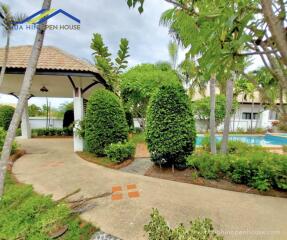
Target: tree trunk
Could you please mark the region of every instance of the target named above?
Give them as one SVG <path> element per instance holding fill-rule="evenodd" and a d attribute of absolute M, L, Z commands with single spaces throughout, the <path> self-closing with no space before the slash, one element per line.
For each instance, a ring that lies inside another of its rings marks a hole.
<path fill-rule="evenodd" d="M 210 80 L 210 110 L 211 108 L 210 115 L 210 149 L 212 154 L 216 154 L 217 151 L 216 146 L 216 135 L 215 137 L 216 131 L 216 121 L 215 116 L 216 98 L 216 94 L 215 90 L 216 80 L 215 76 L 213 75 Z"/>
<path fill-rule="evenodd" d="M 35 73 L 38 61 L 41 51 L 45 34 L 46 22 L 41 24 L 38 28 L 34 44 L 32 50 L 30 58 L 26 69 L 20 93 L 18 102 L 11 122 L 6 136 L 2 152 L 0 163 L 0 200 L 2 196 L 4 189 L 4 183 L 7 165 L 11 151 L 12 144 L 14 140 L 16 134 L 16 130 L 19 125 L 23 110 L 27 102 L 33 77 Z M 51 0 L 44 0 L 43 4 L 42 9 L 45 9 L 49 10 L 51 5 Z"/>
<path fill-rule="evenodd" d="M 252 100 L 251 115 L 251 133 L 253 133 L 253 122 L 254 108 L 254 98 L 252 95 Z"/>
<path fill-rule="evenodd" d="M 286 33 L 284 27 L 281 23 L 280 19 L 275 15 L 274 14 L 272 7 L 272 1 L 270 0 L 261 0 L 263 13 L 267 24 L 272 35 L 272 39 L 276 45 L 282 57 L 282 60 L 287 67 L 287 44 Z"/>
<path fill-rule="evenodd" d="M 10 43 L 10 32 L 8 32 L 7 35 L 7 40 L 5 48 L 5 52 L 4 56 L 3 63 L 1 70 L 0 79 L 0 91 L 1 89 L 3 84 L 4 78 L 5 73 L 8 60 L 9 51 Z"/>
<path fill-rule="evenodd" d="M 233 75 L 232 78 L 227 81 L 226 92 L 226 109 L 224 122 L 224 126 L 223 137 L 221 147 L 221 153 L 225 154 L 227 153 L 229 132 L 230 130 L 230 126 L 231 114 L 233 102 L 233 87 L 235 78 Z"/>
<path fill-rule="evenodd" d="M 283 114 L 286 114 L 286 111 L 284 101 L 284 90 L 282 86 L 278 86 L 280 87 L 280 99 L 279 97 L 280 101 L 280 105 L 281 111 Z"/>

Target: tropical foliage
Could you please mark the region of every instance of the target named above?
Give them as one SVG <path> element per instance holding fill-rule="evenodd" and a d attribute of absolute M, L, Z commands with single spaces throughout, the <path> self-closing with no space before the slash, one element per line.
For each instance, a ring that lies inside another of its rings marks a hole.
<path fill-rule="evenodd" d="M 171 82 L 179 82 L 176 72 L 172 70 L 169 64 L 163 63 L 157 64 L 144 64 L 136 66 L 131 69 L 125 73 L 121 75 L 121 96 L 123 100 L 126 111 L 131 112 L 133 117 L 137 117 L 142 119 L 146 116 L 146 111 L 149 100 L 153 92 L 158 89 L 161 85 Z M 144 127 L 144 122 L 142 122 L 142 127 Z"/>
<path fill-rule="evenodd" d="M 206 121 L 207 125 L 207 129 L 209 128 L 210 114 L 211 109 L 210 104 L 210 97 L 206 97 L 201 99 L 194 102 L 193 101 L 192 107 L 194 114 L 198 119 Z M 223 121 L 225 117 L 225 109 L 226 97 L 223 95 L 217 95 L 216 98 L 215 116 L 216 122 L 216 126 L 220 125 Z M 233 113 L 237 109 L 238 105 L 234 100 L 233 105 Z"/>
<path fill-rule="evenodd" d="M 113 62 L 111 58 L 112 54 L 109 51 L 108 47 L 104 44 L 102 37 L 99 33 L 97 33 L 93 35 L 91 46 L 91 47 L 94 52 L 93 54 L 95 59 L 95 63 L 96 67 L 100 70 L 104 77 L 108 82 L 108 83 L 114 90 L 116 92 L 118 91 L 119 79 L 119 75 L 123 70 L 127 68 L 127 62 L 128 64 L 127 58 L 129 57 L 128 52 L 129 48 L 128 45 L 129 43 L 127 39 L 123 38 L 120 40 L 120 44 L 119 49 L 116 57 Z"/>

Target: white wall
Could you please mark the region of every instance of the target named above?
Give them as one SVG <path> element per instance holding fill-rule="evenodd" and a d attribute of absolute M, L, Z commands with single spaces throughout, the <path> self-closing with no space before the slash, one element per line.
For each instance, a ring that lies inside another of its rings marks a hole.
<path fill-rule="evenodd" d="M 264 110 L 264 108 L 259 105 L 254 105 L 254 109 L 253 112 L 255 113 L 259 113 L 258 117 L 259 118 L 252 121 L 249 119 L 243 119 L 243 113 L 246 112 L 251 113 L 252 109 L 252 104 L 241 104 L 235 114 L 234 113 L 231 119 L 230 130 L 231 131 L 236 131 L 239 129 L 247 130 L 251 128 L 251 124 L 252 125 L 254 130 L 254 128 L 262 128 L 267 130 L 268 129 L 272 127 L 272 121 L 276 120 L 274 119 L 269 119 L 269 110 Z M 196 125 L 197 131 L 205 131 L 206 129 L 206 124 L 210 124 L 205 121 L 201 120 L 196 120 Z M 224 126 L 222 123 L 218 128 L 219 131 L 222 131 Z"/>
<path fill-rule="evenodd" d="M 46 118 L 44 117 L 29 117 L 29 120 L 31 128 L 32 129 L 42 128 L 46 128 Z M 63 128 L 63 119 L 61 119 L 51 118 L 50 121 L 49 127 L 54 128 Z"/>

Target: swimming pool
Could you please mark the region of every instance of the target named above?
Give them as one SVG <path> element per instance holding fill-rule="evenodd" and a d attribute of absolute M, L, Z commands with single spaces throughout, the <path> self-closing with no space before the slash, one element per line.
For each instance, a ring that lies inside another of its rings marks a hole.
<path fill-rule="evenodd" d="M 231 135 L 230 137 L 229 135 L 229 140 L 236 141 L 241 141 L 249 144 L 256 145 L 264 146 L 287 145 L 287 138 L 269 135 L 261 136 L 245 135 Z M 198 137 L 197 135 L 196 144 L 198 146 L 200 146 L 203 138 L 205 137 L 201 135 L 199 135 Z M 216 140 L 218 141 L 222 140 L 222 136 L 216 136 Z"/>

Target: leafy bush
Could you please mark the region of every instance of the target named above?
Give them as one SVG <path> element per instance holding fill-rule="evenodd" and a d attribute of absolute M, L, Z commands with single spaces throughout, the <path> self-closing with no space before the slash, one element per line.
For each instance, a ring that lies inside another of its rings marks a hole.
<path fill-rule="evenodd" d="M 233 183 L 245 184 L 251 187 L 253 187 L 261 191 L 266 191 L 272 188 L 282 190 L 287 190 L 287 156 L 271 153 L 257 147 L 251 146 L 247 149 L 237 146 L 238 148 L 234 147 L 232 153 L 225 155 L 217 154 L 219 155 L 212 155 L 207 152 L 193 155 L 188 158 L 188 165 L 197 169 L 200 176 L 209 179 L 229 178 Z"/>
<path fill-rule="evenodd" d="M 0 152 L 1 154 L 4 145 L 5 139 L 7 133 L 4 129 L 0 127 Z M 16 149 L 17 151 L 18 145 L 15 141 L 14 141 L 12 145 L 11 154 L 15 153 Z"/>
<path fill-rule="evenodd" d="M 195 142 L 196 136 L 194 120 L 189 100 L 181 85 L 174 84 L 172 85 L 165 85 L 160 87 L 151 98 L 147 113 L 147 131 L 146 138 L 149 150 L 150 150 L 152 159 L 155 163 L 169 166 L 173 164 L 178 168 L 182 168 L 186 167 L 186 157 L 191 154 L 195 147 Z"/>
<path fill-rule="evenodd" d="M 247 133 L 251 133 L 262 134 L 266 133 L 266 129 L 257 127 L 252 129 L 250 128 L 247 129 Z"/>
<path fill-rule="evenodd" d="M 180 82 L 177 73 L 169 65 L 161 64 L 142 64 L 134 67 L 130 69 L 126 72 L 121 75 L 121 85 L 120 83 L 121 94 L 125 107 L 132 113 L 133 118 L 145 118 L 147 106 L 150 98 L 153 92 L 158 89 L 158 87 L 164 84 L 171 82 Z"/>
<path fill-rule="evenodd" d="M 96 89 L 91 95 L 88 103 L 85 120 L 85 138 L 87 151 L 97 154 L 99 156 L 105 155 L 105 148 L 113 143 L 123 142 L 127 140 L 128 134 L 128 127 L 125 116 L 125 113 L 119 98 L 116 95 L 109 91 L 104 89 Z"/>
<path fill-rule="evenodd" d="M 287 153 L 287 145 L 283 145 L 283 147 L 282 148 L 284 153 Z"/>
<path fill-rule="evenodd" d="M 233 153 L 243 153 L 250 150 L 250 145 L 241 141 L 235 141 L 229 140 L 228 143 L 228 153 L 232 154 Z M 201 144 L 203 150 L 209 152 L 210 150 L 210 136 L 207 135 L 202 139 Z M 260 146 L 252 146 L 252 150 L 258 150 L 264 151 L 264 149 Z M 222 141 L 218 141 L 217 140 L 216 145 L 218 151 L 220 150 L 221 142 Z"/>
<path fill-rule="evenodd" d="M 119 163 L 123 162 L 125 160 L 129 159 L 134 156 L 135 150 L 135 145 L 131 143 L 127 142 L 128 143 L 124 143 L 110 144 L 110 145 L 106 147 L 105 152 L 108 158 L 113 161 Z"/>
<path fill-rule="evenodd" d="M 5 128 L 3 129 L 7 131 L 8 129 L 13 116 L 14 112 L 15 109 L 13 107 L 6 105 L 1 105 L 0 108 L 0 127 Z"/>
<path fill-rule="evenodd" d="M 148 234 L 148 239 L 151 240 L 194 240 L 220 240 L 224 238 L 216 235 L 213 228 L 212 223 L 210 219 L 196 219 L 190 223 L 190 228 L 186 229 L 183 224 L 179 225 L 177 228 L 173 229 L 170 228 L 163 217 L 159 215 L 159 211 L 157 209 L 153 209 L 151 216 L 151 220 L 148 224 L 143 227 Z"/>
<path fill-rule="evenodd" d="M 32 129 L 32 135 L 33 137 L 48 136 L 72 136 L 73 134 L 73 130 L 70 126 L 70 128 L 62 128 L 64 129 L 58 128 L 46 128 Z"/>

